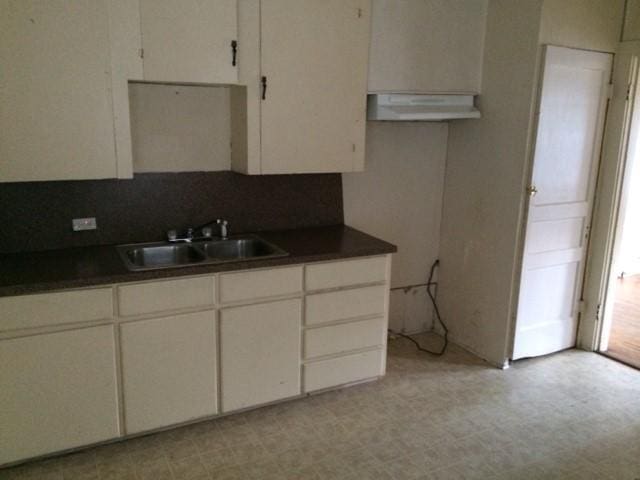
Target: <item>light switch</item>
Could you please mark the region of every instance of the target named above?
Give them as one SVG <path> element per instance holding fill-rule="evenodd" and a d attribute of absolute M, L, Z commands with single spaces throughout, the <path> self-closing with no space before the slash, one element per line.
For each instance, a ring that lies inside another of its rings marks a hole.
<path fill-rule="evenodd" d="M 72 220 L 72 227 L 73 231 L 77 231 L 94 230 L 97 228 L 96 219 L 94 216 L 89 218 L 80 218 Z"/>

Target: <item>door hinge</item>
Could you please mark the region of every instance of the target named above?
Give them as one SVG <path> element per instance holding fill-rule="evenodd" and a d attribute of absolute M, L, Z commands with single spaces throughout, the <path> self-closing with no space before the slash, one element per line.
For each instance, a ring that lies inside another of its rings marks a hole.
<path fill-rule="evenodd" d="M 354 144 L 356 143 L 352 144 L 352 152 L 354 152 L 355 154 L 356 150 L 356 144 Z"/>
<path fill-rule="evenodd" d="M 145 49 L 141 48 L 139 50 L 139 55 L 141 59 L 144 59 L 144 50 Z"/>
<path fill-rule="evenodd" d="M 595 316 L 596 322 L 600 321 L 600 316 L 601 304 L 598 304 L 596 308 Z"/>
<path fill-rule="evenodd" d="M 626 100 L 629 100 L 630 98 L 632 84 L 628 84 L 626 92 Z"/>
<path fill-rule="evenodd" d="M 585 314 L 586 304 L 585 300 L 580 300 L 578 303 L 578 313 L 581 315 Z"/>
<path fill-rule="evenodd" d="M 613 97 L 614 87 L 613 83 L 611 83 L 607 85 L 607 99 L 612 99 Z"/>
<path fill-rule="evenodd" d="M 358 18 L 362 18 L 363 13 L 362 8 L 358 8 L 357 11 L 357 16 Z"/>

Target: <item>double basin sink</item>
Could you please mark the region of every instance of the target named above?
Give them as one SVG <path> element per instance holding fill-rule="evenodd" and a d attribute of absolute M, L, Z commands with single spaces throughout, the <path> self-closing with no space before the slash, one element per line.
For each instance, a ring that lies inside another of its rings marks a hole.
<path fill-rule="evenodd" d="M 135 271 L 209 264 L 214 264 L 288 256 L 287 252 L 255 235 L 247 235 L 245 236 L 237 236 L 226 239 L 213 239 L 179 243 L 162 242 L 122 245 L 115 247 L 128 269 Z"/>

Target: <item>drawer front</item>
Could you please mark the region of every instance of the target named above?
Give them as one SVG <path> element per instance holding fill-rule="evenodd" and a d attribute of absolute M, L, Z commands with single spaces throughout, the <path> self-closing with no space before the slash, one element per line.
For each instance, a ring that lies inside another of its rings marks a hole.
<path fill-rule="evenodd" d="M 306 325 L 312 325 L 370 315 L 384 315 L 388 288 L 384 285 L 309 295 L 306 299 Z"/>
<path fill-rule="evenodd" d="M 385 322 L 383 318 L 372 319 L 341 324 L 305 330 L 304 343 L 304 353 L 306 359 L 321 356 L 346 352 L 363 348 L 383 345 L 386 333 L 385 328 Z"/>
<path fill-rule="evenodd" d="M 0 312 L 2 312 L 0 322 L 0 331 L 27 328 L 49 326 L 70 323 L 108 319 L 113 316 L 113 300 L 111 287 L 97 289 L 83 290 L 0 298 Z"/>
<path fill-rule="evenodd" d="M 304 367 L 304 378 L 305 392 L 309 392 L 375 377 L 383 375 L 384 371 L 384 351 L 380 349 L 345 356 L 332 359 L 308 363 Z"/>
<path fill-rule="evenodd" d="M 386 281 L 387 275 L 387 256 L 376 257 L 319 264 L 307 266 L 305 272 L 305 286 L 307 290 L 315 290 Z"/>
<path fill-rule="evenodd" d="M 300 293 L 302 290 L 302 266 L 263 270 L 222 274 L 220 277 L 220 301 L 224 303 L 243 301 Z"/>
<path fill-rule="evenodd" d="M 124 316 L 130 316 L 189 308 L 210 306 L 215 303 L 215 277 L 199 277 L 182 279 L 152 282 L 132 285 L 122 285 L 118 287 L 118 295 L 119 315 Z"/>

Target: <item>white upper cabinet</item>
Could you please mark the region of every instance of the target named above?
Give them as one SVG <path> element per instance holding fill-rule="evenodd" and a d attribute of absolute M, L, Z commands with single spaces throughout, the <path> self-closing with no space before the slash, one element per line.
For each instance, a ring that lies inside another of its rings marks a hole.
<path fill-rule="evenodd" d="M 374 92 L 459 93 L 479 93 L 487 7 L 488 0 L 373 0 L 370 62 L 369 69 L 369 91 Z"/>
<path fill-rule="evenodd" d="M 240 30 L 241 44 L 260 53 L 241 58 L 240 83 L 248 85 L 246 91 L 232 97 L 232 170 L 250 174 L 268 174 L 360 171 L 364 166 L 364 135 L 365 131 L 370 5 L 370 0 L 266 0 L 259 3 L 246 0 L 240 3 Z"/>
<path fill-rule="evenodd" d="M 237 42 L 237 0 L 139 0 L 143 52 L 144 80 L 165 82 L 234 84 L 238 81 L 237 66 L 237 57 L 239 53 Z M 236 52 L 236 58 L 234 62 L 234 44 Z"/>
<path fill-rule="evenodd" d="M 363 169 L 368 39 L 370 17 L 368 1 L 358 0 L 265 0 L 261 6 L 261 28 L 262 74 L 266 81 L 266 92 L 263 84 L 262 118 L 262 173 L 346 172 Z"/>
<path fill-rule="evenodd" d="M 136 56 L 134 47 L 128 56 L 120 46 L 124 26 L 117 19 L 126 7 L 123 2 L 91 0 L 2 0 L 0 4 L 0 120 L 0 182 L 126 177 L 131 175 L 131 155 L 127 115 L 122 115 L 123 108 L 128 112 L 128 104 L 121 85 L 111 76 L 114 70 L 126 76 L 131 56 Z M 111 26 L 115 26 L 115 32 L 110 32 Z"/>

